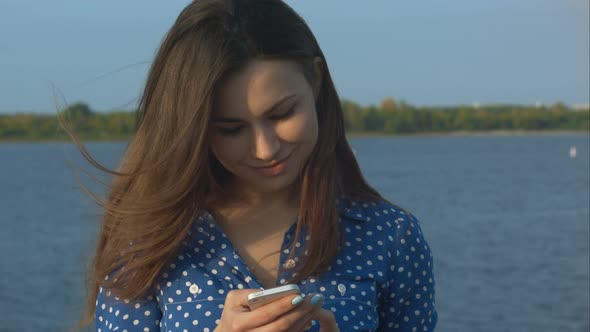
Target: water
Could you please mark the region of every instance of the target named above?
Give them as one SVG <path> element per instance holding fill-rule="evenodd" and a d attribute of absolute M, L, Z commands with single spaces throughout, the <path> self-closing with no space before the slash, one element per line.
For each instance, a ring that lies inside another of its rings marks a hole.
<path fill-rule="evenodd" d="M 546 135 L 542 136 L 360 138 L 350 139 L 366 178 L 391 201 L 411 211 L 419 218 L 434 255 L 439 324 L 437 331 L 588 331 L 590 327 L 590 273 L 589 269 L 590 215 L 589 135 Z M 68 158 L 79 166 L 87 167 L 71 145 L 56 143 L 52 144 L 0 144 L 0 250 L 2 257 L 0 268 L 0 331 L 63 331 L 73 323 L 82 308 L 84 265 L 92 253 L 99 210 L 83 193 L 65 162 Z M 110 166 L 115 166 L 124 148 L 124 143 L 93 143 L 88 147 L 98 160 Z M 571 146 L 577 146 L 577 158 L 571 159 L 568 152 Z"/>

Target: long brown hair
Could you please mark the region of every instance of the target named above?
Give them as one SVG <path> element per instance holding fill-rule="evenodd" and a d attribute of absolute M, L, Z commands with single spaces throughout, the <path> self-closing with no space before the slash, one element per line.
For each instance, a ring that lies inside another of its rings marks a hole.
<path fill-rule="evenodd" d="M 210 207 L 210 198 L 222 189 L 223 177 L 219 164 L 209 151 L 208 141 L 209 119 L 213 109 L 213 95 L 222 81 L 253 59 L 270 58 L 289 59 L 297 62 L 310 82 L 321 82 L 316 103 L 319 131 L 317 144 L 301 172 L 299 217 L 297 223 L 297 233 L 305 226 L 309 229 L 308 256 L 293 283 L 326 270 L 338 253 L 341 235 L 335 202 L 340 196 L 363 200 L 382 200 L 381 196 L 366 183 L 345 136 L 342 109 L 323 54 L 313 34 L 302 18 L 283 2 L 274 0 L 199 0 L 191 3 L 182 11 L 163 41 L 151 66 L 137 112 L 135 132 L 116 171 L 108 169 L 93 159 L 71 129 L 62 124 L 85 158 L 97 168 L 114 176 L 105 201 L 88 192 L 104 210 L 96 251 L 89 270 L 87 304 L 79 325 L 86 326 L 92 322 L 98 290 L 101 285 L 120 298 L 138 299 L 152 292 L 162 269 L 175 256 L 197 215 Z M 313 60 L 319 56 L 323 64 L 321 77 L 314 76 Z"/>

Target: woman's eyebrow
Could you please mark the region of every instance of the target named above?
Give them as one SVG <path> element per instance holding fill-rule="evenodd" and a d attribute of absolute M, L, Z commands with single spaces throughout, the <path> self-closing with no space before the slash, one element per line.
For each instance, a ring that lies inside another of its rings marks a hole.
<path fill-rule="evenodd" d="M 282 98 L 268 109 L 263 112 L 263 116 L 277 109 L 284 104 L 289 101 L 293 99 L 297 95 L 293 94 L 292 95 L 288 95 Z M 211 121 L 215 122 L 232 123 L 243 122 L 243 120 L 238 118 L 222 117 L 216 117 L 214 116 Z"/>

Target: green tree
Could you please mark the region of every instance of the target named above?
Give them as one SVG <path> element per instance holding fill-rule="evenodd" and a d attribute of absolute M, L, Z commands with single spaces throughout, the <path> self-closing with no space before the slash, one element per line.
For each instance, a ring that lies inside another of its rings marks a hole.
<path fill-rule="evenodd" d="M 396 111 L 397 107 L 397 103 L 394 98 L 390 97 L 386 97 L 388 98 L 383 99 L 381 103 L 380 108 L 383 112 L 390 112 L 392 113 Z"/>
<path fill-rule="evenodd" d="M 363 114 L 364 126 L 365 130 L 375 132 L 382 132 L 384 124 L 384 118 L 381 112 L 378 111 L 374 106 L 370 106 L 368 110 Z"/>
<path fill-rule="evenodd" d="M 63 116 L 66 120 L 75 121 L 73 122 L 82 121 L 87 119 L 94 114 L 93 112 L 87 104 L 79 102 L 80 103 L 75 103 L 67 107 L 60 112 L 61 116 Z"/>
<path fill-rule="evenodd" d="M 360 105 L 350 101 L 342 101 L 343 116 L 344 114 L 345 129 L 349 131 L 365 131 L 363 116 L 363 110 Z"/>

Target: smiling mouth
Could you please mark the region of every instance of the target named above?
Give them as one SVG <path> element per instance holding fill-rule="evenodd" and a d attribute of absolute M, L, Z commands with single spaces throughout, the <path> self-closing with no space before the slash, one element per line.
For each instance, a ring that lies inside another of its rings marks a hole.
<path fill-rule="evenodd" d="M 253 168 L 264 169 L 271 168 L 282 163 L 288 159 L 291 155 L 292 153 L 291 153 L 285 157 L 281 160 L 272 163 L 272 164 L 264 166 L 255 167 Z"/>

